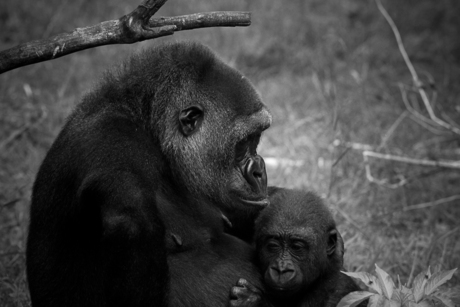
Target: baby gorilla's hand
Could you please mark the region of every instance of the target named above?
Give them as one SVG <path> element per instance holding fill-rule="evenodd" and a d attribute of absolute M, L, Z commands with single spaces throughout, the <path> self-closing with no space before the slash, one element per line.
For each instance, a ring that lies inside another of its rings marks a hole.
<path fill-rule="evenodd" d="M 245 279 L 240 278 L 235 286 L 232 287 L 230 294 L 230 306 L 235 307 L 247 307 L 262 306 L 262 298 L 261 291 L 255 287 Z"/>

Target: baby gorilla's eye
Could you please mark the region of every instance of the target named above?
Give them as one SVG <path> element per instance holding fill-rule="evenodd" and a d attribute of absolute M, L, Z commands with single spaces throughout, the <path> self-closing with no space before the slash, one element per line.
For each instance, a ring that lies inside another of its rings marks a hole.
<path fill-rule="evenodd" d="M 275 242 L 271 241 L 273 242 L 268 242 L 266 245 L 267 250 L 271 251 L 275 251 L 279 249 L 279 244 Z"/>
<path fill-rule="evenodd" d="M 302 250 L 306 249 L 306 245 L 304 243 L 300 242 L 296 242 L 294 243 L 290 246 L 291 250 L 296 251 L 294 252 L 298 252 Z"/>

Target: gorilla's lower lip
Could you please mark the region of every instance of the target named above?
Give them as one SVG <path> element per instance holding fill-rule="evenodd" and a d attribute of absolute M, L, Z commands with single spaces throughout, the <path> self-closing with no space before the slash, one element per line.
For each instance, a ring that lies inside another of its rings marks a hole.
<path fill-rule="evenodd" d="M 288 292 L 290 289 L 282 287 L 276 286 L 272 286 L 270 287 L 273 292 L 274 290 L 274 293 L 278 292 L 279 293 L 284 292 Z"/>
<path fill-rule="evenodd" d="M 298 290 L 297 288 L 287 287 L 281 287 L 277 286 L 273 287 L 273 286 L 271 287 L 274 292 L 274 293 L 279 292 L 277 293 L 283 296 L 290 294 L 293 294 L 297 292 Z"/>
<path fill-rule="evenodd" d="M 265 207 L 269 205 L 269 201 L 268 199 L 254 200 L 240 199 L 240 201 L 248 205 L 254 206 L 258 206 Z"/>

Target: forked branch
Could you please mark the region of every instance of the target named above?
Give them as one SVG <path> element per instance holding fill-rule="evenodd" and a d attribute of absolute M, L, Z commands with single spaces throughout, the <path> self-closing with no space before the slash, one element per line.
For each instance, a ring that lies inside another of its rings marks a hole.
<path fill-rule="evenodd" d="M 380 0 L 375 0 L 377 6 L 379 10 L 384 17 L 391 28 L 395 37 L 400 52 L 411 74 L 414 84 L 417 89 L 420 96 L 424 104 L 425 108 L 429 115 L 431 121 L 438 126 L 460 135 L 460 129 L 450 124 L 436 116 L 436 115 L 427 94 L 419 77 L 406 51 L 400 34 L 398 29 L 393 20 L 386 10 L 383 6 Z"/>
<path fill-rule="evenodd" d="M 208 27 L 223 27 L 250 26 L 250 12 L 217 12 L 199 13 L 182 16 L 151 18 L 167 0 L 144 0 L 134 11 L 116 20 L 105 21 L 89 27 L 77 28 L 71 32 L 58 34 L 49 38 L 25 43 L 0 52 L 0 74 L 7 71 L 20 67 L 57 58 L 86 49 L 111 44 L 129 44 L 173 34 L 177 31 Z"/>

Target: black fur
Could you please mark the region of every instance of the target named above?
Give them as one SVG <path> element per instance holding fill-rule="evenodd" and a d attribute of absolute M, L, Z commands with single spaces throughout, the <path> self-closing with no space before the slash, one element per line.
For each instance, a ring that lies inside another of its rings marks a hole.
<path fill-rule="evenodd" d="M 27 255 L 27 273 L 33 306 L 184 306 L 192 296 L 207 300 L 210 307 L 227 301 L 228 290 L 234 282 L 222 277 L 225 272 L 242 274 L 257 283 L 259 275 L 252 264 L 251 247 L 240 239 L 223 234 L 221 214 L 226 214 L 233 223 L 246 222 L 267 203 L 266 177 L 262 159 L 251 149 L 256 147 L 260 133 L 270 125 L 271 117 L 249 82 L 236 71 L 217 59 L 209 49 L 197 44 L 177 43 L 154 48 L 132 57 L 117 71 L 106 74 L 97 87 L 90 92 L 72 114 L 51 148 L 39 170 L 33 189 Z M 243 159 L 235 156 L 236 147 L 246 151 Z M 205 289 L 199 272 L 205 272 L 208 282 Z M 188 280 L 185 285 L 177 276 Z"/>
<path fill-rule="evenodd" d="M 270 205 L 262 211 L 255 224 L 255 240 L 259 261 L 259 267 L 264 277 L 265 292 L 258 289 L 256 285 L 240 280 L 232 290 L 231 306 L 274 306 L 335 307 L 343 296 L 351 292 L 360 290 L 356 283 L 349 277 L 340 272 L 343 268 L 343 261 L 344 245 L 331 214 L 319 196 L 311 192 L 274 188 L 269 188 L 270 200 Z"/>

